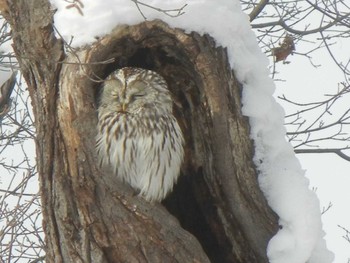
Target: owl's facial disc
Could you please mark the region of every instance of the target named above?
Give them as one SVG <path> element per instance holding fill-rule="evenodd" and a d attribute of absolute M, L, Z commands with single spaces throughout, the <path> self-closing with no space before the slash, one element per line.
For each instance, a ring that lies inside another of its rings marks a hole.
<path fill-rule="evenodd" d="M 146 90 L 148 85 L 144 82 L 139 80 L 128 82 L 125 88 L 121 92 L 119 100 L 121 108 L 121 113 L 130 113 L 135 114 L 139 113 L 144 110 L 145 110 L 145 102 L 146 102 L 145 98 L 150 96 L 149 95 Z"/>
<path fill-rule="evenodd" d="M 167 84 L 155 78 L 154 80 L 152 76 L 145 76 L 145 74 L 136 74 L 132 72 L 127 68 L 115 72 L 106 79 L 104 86 L 105 91 L 103 100 L 111 110 L 120 114 L 127 114 L 134 115 L 143 114 L 152 115 L 161 111 L 163 113 L 171 110 L 171 106 L 168 105 L 167 94 L 168 96 L 167 90 L 160 89 L 159 86 Z M 165 103 L 159 101 L 165 101 Z"/>

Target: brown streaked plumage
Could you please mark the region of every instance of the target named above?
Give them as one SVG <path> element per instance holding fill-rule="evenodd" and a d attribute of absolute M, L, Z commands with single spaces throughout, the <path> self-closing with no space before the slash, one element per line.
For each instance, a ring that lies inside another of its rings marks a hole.
<path fill-rule="evenodd" d="M 144 69 L 127 67 L 117 70 L 107 77 L 103 85 L 98 111 L 99 122 L 97 140 L 97 150 L 101 166 L 111 168 L 121 180 L 128 183 L 135 189 L 148 201 L 162 201 L 172 189 L 178 178 L 184 155 L 183 145 L 184 141 L 181 129 L 172 113 L 172 101 L 170 92 L 164 79 L 155 72 Z"/>

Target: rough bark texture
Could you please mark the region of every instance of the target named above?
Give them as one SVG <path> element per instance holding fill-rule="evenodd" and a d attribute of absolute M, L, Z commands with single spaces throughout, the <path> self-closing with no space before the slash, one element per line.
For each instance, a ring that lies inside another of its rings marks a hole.
<path fill-rule="evenodd" d="M 249 122 L 241 114 L 241 88 L 229 66 L 225 49 L 218 47 L 210 36 L 201 36 L 196 33 L 186 34 L 181 29 L 172 29 L 160 21 L 145 22 L 135 26 L 121 26 L 95 43 L 72 53 L 64 51 L 62 42 L 54 38 L 49 3 L 44 0 L 18 0 L 11 3 L 3 13 L 12 26 L 15 50 L 24 76 L 27 81 L 33 103 L 37 132 L 37 160 L 40 177 L 45 231 L 47 244 L 47 262 L 210 262 L 267 262 L 266 246 L 277 227 L 277 219 L 267 205 L 257 183 L 257 175 L 253 162 L 253 144 L 249 138 Z M 181 178 L 173 193 L 164 202 L 166 209 L 160 204 L 150 204 L 138 197 L 126 186 L 119 183 L 113 174 L 102 174 L 96 165 L 94 142 L 97 122 L 96 102 L 101 81 L 112 71 L 122 66 L 136 66 L 155 70 L 165 77 L 175 98 L 175 111 L 186 137 L 186 160 L 183 166 Z M 168 211 L 177 217 L 177 221 Z"/>

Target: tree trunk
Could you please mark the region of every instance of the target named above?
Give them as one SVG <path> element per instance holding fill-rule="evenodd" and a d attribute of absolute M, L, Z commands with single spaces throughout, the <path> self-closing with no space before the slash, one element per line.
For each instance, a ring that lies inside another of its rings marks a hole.
<path fill-rule="evenodd" d="M 201 36 L 196 33 L 186 34 L 183 30 L 171 28 L 161 21 L 146 22 L 133 26 L 121 26 L 92 45 L 74 51 L 68 48 L 65 54 L 63 43 L 54 36 L 48 0 L 18 0 L 3 8 L 2 13 L 11 25 L 15 51 L 32 98 L 37 130 L 37 165 L 39 173 L 47 247 L 46 262 L 257 262 L 267 262 L 266 245 L 277 229 L 277 218 L 268 206 L 258 186 L 257 175 L 252 159 L 254 152 L 253 144 L 249 137 L 249 121 L 241 113 L 241 87 L 229 66 L 226 50 L 216 46 L 211 36 Z M 136 196 L 129 187 L 118 182 L 114 174 L 103 174 L 96 165 L 95 140 L 97 122 L 96 105 L 101 81 L 113 70 L 126 66 L 135 66 L 156 70 L 166 79 L 175 99 L 175 112 L 186 138 L 186 156 L 179 182 L 170 196 L 161 204 L 151 204 Z"/>

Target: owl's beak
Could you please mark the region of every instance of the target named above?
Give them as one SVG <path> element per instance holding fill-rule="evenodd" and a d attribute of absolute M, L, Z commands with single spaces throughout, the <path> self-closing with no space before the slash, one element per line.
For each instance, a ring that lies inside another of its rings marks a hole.
<path fill-rule="evenodd" d="M 128 103 L 123 103 L 122 106 L 122 111 L 125 112 L 126 112 L 127 104 Z"/>

